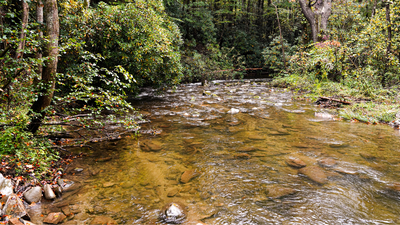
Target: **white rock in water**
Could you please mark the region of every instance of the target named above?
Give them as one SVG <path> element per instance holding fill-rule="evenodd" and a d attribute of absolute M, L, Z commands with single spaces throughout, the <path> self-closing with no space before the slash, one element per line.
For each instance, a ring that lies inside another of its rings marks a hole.
<path fill-rule="evenodd" d="M 231 114 L 236 114 L 240 112 L 240 110 L 238 109 L 232 108 L 226 113 Z"/>
<path fill-rule="evenodd" d="M 175 204 L 172 204 L 168 209 L 166 212 L 166 215 L 169 217 L 176 217 L 180 216 L 183 212 L 179 206 Z"/>

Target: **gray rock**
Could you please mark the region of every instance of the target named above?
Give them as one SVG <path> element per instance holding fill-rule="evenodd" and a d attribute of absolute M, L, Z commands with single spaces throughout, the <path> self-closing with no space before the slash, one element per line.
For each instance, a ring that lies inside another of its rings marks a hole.
<path fill-rule="evenodd" d="M 13 194 L 13 187 L 12 183 L 10 179 L 5 179 L 1 173 L 0 175 L 0 194 L 5 195 L 3 196 L 8 196 L 12 194 Z"/>
<path fill-rule="evenodd" d="M 25 200 L 30 204 L 31 203 L 36 202 L 34 203 L 39 202 L 42 196 L 42 188 L 38 186 L 36 186 L 24 193 Z"/>
<path fill-rule="evenodd" d="M 63 192 L 69 191 L 73 189 L 74 189 L 75 183 L 75 182 L 70 180 L 64 179 L 58 179 L 58 185 L 62 188 Z"/>
<path fill-rule="evenodd" d="M 62 195 L 62 188 L 58 185 L 54 185 L 53 188 L 55 193 L 57 197 L 61 197 Z"/>
<path fill-rule="evenodd" d="M 23 203 L 16 194 L 11 194 L 8 199 L 2 211 L 3 216 L 4 215 L 8 215 L 9 217 L 9 219 L 17 218 L 21 218 L 28 219 L 29 221 L 29 216 L 25 208 Z"/>
<path fill-rule="evenodd" d="M 187 216 L 187 211 L 185 206 L 181 203 L 176 202 L 172 202 L 167 204 L 166 204 L 161 211 L 160 216 L 159 216 L 162 221 L 166 223 L 178 224 L 182 223 L 186 220 Z"/>
<path fill-rule="evenodd" d="M 56 196 L 50 184 L 46 184 L 44 187 L 44 194 L 46 199 L 51 200 L 56 198 Z"/>

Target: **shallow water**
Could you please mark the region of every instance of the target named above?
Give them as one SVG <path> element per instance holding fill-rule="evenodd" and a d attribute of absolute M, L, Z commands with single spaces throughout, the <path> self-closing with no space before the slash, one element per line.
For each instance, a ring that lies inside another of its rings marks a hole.
<path fill-rule="evenodd" d="M 152 122 L 142 124 L 142 134 L 128 136 L 117 142 L 100 143 L 88 152 L 89 156 L 79 160 L 70 168 L 83 167 L 85 171 L 77 175 L 67 171 L 67 178 L 77 181 L 82 187 L 78 192 L 44 205 L 47 210 L 68 201 L 69 208 L 78 208 L 71 222 L 82 224 L 89 222 L 94 215 L 105 215 L 114 219 L 120 224 L 161 224 L 156 218 L 164 204 L 173 201 L 180 201 L 188 207 L 188 218 L 186 224 L 195 224 L 200 220 L 207 224 L 400 224 L 400 198 L 398 193 L 389 190 L 388 185 L 400 181 L 400 166 L 399 131 L 385 125 L 370 125 L 334 120 L 317 107 L 307 102 L 293 101 L 290 92 L 280 89 L 272 89 L 259 82 L 241 82 L 204 88 L 197 85 L 187 85 L 155 97 L 151 91 L 144 92 L 133 104 Z M 290 167 L 285 163 L 288 158 L 299 158 L 309 166 L 318 165 L 318 161 L 327 157 L 336 160 L 337 165 L 331 168 L 322 167 L 329 180 L 326 184 L 320 185 L 297 173 L 298 169 Z M 266 194 L 275 187 L 293 189 L 295 193 L 274 199 Z M 182 172 L 195 168 L 201 175 L 184 184 L 179 181 Z M 156 152 L 146 152 L 140 145 L 146 142 L 158 143 L 163 149 Z M 232 108 L 238 109 L 239 113 L 230 114 Z M 167 197 L 172 193 L 179 193 L 172 197 Z"/>

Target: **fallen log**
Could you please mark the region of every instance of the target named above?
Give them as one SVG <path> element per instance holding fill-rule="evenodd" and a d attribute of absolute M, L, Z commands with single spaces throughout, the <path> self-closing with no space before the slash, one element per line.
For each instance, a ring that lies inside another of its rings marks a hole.
<path fill-rule="evenodd" d="M 340 103 L 346 105 L 351 105 L 351 102 L 350 102 L 343 100 L 327 97 L 319 97 L 315 103 L 316 104 L 320 104 L 324 103 L 333 102 Z"/>

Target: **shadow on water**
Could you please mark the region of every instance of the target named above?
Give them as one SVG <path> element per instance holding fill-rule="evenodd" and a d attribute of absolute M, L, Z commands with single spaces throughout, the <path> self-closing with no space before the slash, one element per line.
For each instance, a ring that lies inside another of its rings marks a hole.
<path fill-rule="evenodd" d="M 76 181 L 80 186 L 73 195 L 66 194 L 55 202 L 44 203 L 42 208 L 47 211 L 62 209 L 72 211 L 71 223 L 82 224 L 89 222 L 98 214 L 110 217 L 120 224 L 162 224 L 158 217 L 163 206 L 170 202 L 180 202 L 188 208 L 186 224 L 252 224 L 400 224 L 399 184 L 400 164 L 399 137 L 392 128 L 381 125 L 369 125 L 338 121 L 321 109 L 305 102 L 292 101 L 292 95 L 286 90 L 269 88 L 262 82 L 237 82 L 203 88 L 198 85 L 187 85 L 155 97 L 149 89 L 133 102 L 135 108 L 139 109 L 150 123 L 142 124 L 142 134 L 128 136 L 117 142 L 98 143 L 88 152 L 89 156 L 78 160 L 66 171 L 66 178 Z M 183 178 L 183 173 L 194 174 L 188 181 Z M 85 168 L 82 173 L 74 173 L 76 167 Z M 310 173 L 304 168 L 313 168 Z"/>

